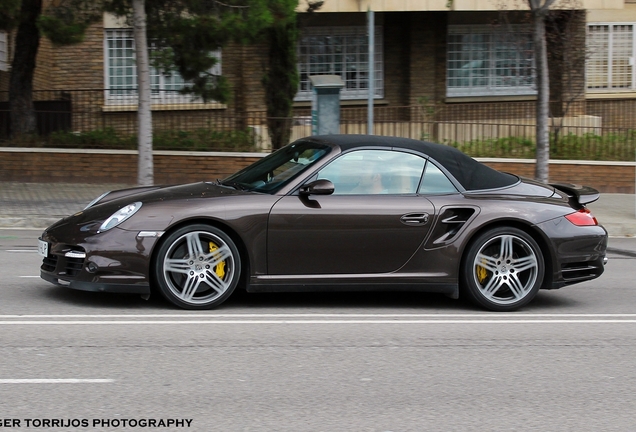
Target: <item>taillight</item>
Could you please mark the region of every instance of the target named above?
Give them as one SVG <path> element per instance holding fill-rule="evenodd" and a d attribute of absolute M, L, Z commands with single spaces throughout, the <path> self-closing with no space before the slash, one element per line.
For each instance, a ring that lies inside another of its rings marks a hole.
<path fill-rule="evenodd" d="M 575 225 L 580 226 L 593 226 L 598 225 L 597 219 L 591 214 L 590 210 L 586 208 L 582 208 L 576 212 L 566 215 L 565 218 Z"/>

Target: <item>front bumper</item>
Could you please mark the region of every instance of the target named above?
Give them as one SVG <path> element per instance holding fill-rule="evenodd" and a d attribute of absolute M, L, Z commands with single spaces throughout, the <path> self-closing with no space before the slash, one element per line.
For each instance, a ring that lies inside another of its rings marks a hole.
<path fill-rule="evenodd" d="M 105 233 L 87 235 L 83 237 L 68 235 L 62 230 L 45 231 L 40 239 L 48 244 L 48 255 L 44 257 L 40 270 L 41 278 L 56 285 L 84 291 L 141 294 L 149 294 L 151 290 L 149 274 L 151 252 L 158 238 L 140 236 L 135 232 L 115 228 Z"/>
<path fill-rule="evenodd" d="M 121 293 L 134 294 L 151 294 L 150 285 L 133 285 L 80 281 L 72 280 L 66 280 L 69 278 L 64 278 L 52 275 L 41 270 L 40 274 L 41 278 L 55 285 L 69 287 L 69 288 L 83 291 Z"/>

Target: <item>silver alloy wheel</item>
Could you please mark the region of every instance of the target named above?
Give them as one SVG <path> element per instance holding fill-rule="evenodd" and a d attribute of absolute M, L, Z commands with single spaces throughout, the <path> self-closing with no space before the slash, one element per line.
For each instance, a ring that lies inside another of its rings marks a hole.
<path fill-rule="evenodd" d="M 229 245 L 220 237 L 210 232 L 204 231 L 193 231 L 183 234 L 171 243 L 163 258 L 163 278 L 172 294 L 177 298 L 187 304 L 196 305 L 209 304 L 223 295 L 232 286 L 236 269 L 236 259 Z"/>
<path fill-rule="evenodd" d="M 473 262 L 472 276 L 477 288 L 483 297 L 494 304 L 507 305 L 521 301 L 532 291 L 535 286 L 539 272 L 539 261 L 534 249 L 525 240 L 518 236 L 509 234 L 502 234 L 494 237 L 485 242 L 478 250 Z"/>

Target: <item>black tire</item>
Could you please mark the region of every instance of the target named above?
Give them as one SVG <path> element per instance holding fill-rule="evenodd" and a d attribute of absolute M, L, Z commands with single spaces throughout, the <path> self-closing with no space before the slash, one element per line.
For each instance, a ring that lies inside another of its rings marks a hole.
<path fill-rule="evenodd" d="M 461 277 L 461 285 L 463 292 L 473 303 L 492 311 L 512 311 L 527 305 L 536 295 L 541 286 L 544 275 L 545 265 L 543 255 L 539 246 L 530 235 L 520 229 L 509 227 L 501 227 L 492 229 L 481 234 L 471 242 L 462 262 Z"/>
<path fill-rule="evenodd" d="M 231 238 L 220 229 L 204 224 L 193 224 L 181 228 L 171 233 L 164 238 L 158 250 L 154 267 L 154 276 L 162 295 L 173 304 L 184 309 L 210 309 L 219 305 L 229 298 L 239 282 L 241 271 L 241 262 L 238 250 Z"/>

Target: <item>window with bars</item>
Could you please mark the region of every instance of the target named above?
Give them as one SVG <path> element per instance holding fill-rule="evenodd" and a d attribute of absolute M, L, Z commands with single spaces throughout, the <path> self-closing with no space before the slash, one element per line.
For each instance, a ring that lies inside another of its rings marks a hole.
<path fill-rule="evenodd" d="M 298 48 L 298 66 L 300 77 L 299 91 L 296 96 L 295 100 L 310 100 L 312 91 L 309 76 L 316 75 L 339 75 L 344 83 L 344 87 L 341 91 L 341 99 L 367 99 L 369 94 L 368 53 L 368 42 L 367 29 L 364 25 L 350 27 L 312 27 L 303 29 Z M 382 28 L 376 25 L 374 37 L 374 66 L 374 81 L 375 85 L 374 98 L 382 98 L 384 94 L 383 55 Z"/>
<path fill-rule="evenodd" d="M 536 95 L 532 34 L 529 26 L 515 25 L 504 28 L 479 25 L 450 25 L 448 32 L 447 55 L 447 97 L 458 96 L 523 95 Z"/>
<path fill-rule="evenodd" d="M 4 31 L 0 31 L 0 71 L 8 71 L 8 42 L 7 33 Z"/>
<path fill-rule="evenodd" d="M 132 30 L 126 29 L 118 29 L 116 30 L 106 30 L 105 47 L 106 69 L 105 73 L 106 87 L 106 103 L 112 105 L 125 105 L 137 103 L 137 73 L 135 59 L 134 39 Z M 178 92 L 187 84 L 178 73 L 165 73 L 151 67 L 150 74 L 153 103 L 202 103 L 199 99 Z M 221 54 L 218 50 L 213 55 L 219 59 L 219 63 L 210 72 L 217 75 L 221 75 Z"/>
<path fill-rule="evenodd" d="M 588 59 L 586 63 L 586 74 L 587 88 L 592 91 L 623 90 L 636 90 L 636 80 L 634 74 L 634 60 L 636 56 L 634 38 L 634 24 L 626 23 L 598 24 L 588 24 L 587 31 Z"/>

